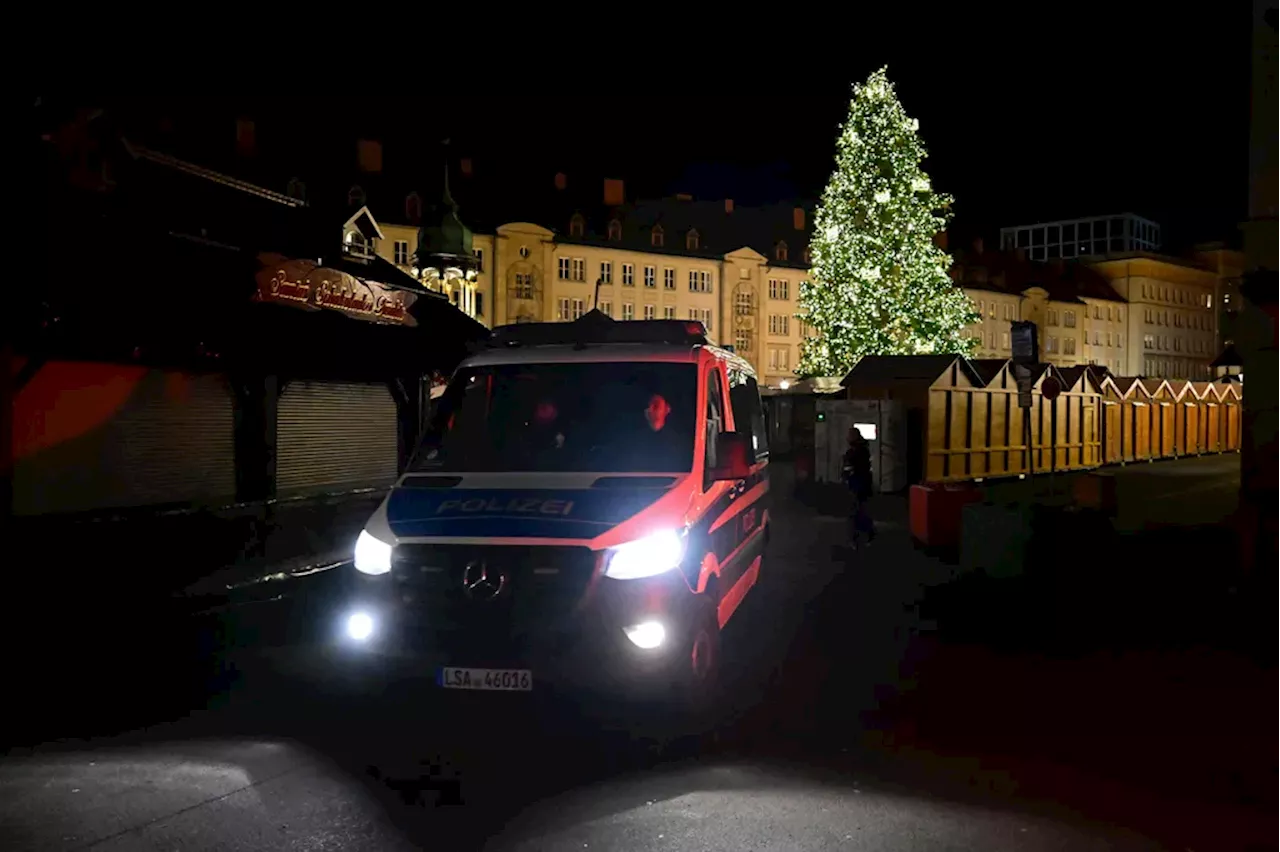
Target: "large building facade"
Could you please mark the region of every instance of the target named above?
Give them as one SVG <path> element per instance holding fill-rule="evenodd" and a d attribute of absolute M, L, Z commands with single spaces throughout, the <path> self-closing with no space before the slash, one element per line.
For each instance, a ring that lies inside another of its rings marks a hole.
<path fill-rule="evenodd" d="M 540 222 L 511 221 L 474 236 L 478 274 L 442 284 L 455 306 L 487 325 L 534 321 L 569 321 L 596 307 L 614 319 L 691 319 L 703 322 L 711 338 L 752 361 L 766 386 L 783 387 L 794 379 L 805 329 L 798 299 L 801 284 L 809 279 L 808 244 L 812 216 L 808 207 L 737 208 L 732 201 L 700 202 L 682 196 L 657 201 L 625 202 L 621 181 L 605 181 L 602 200 L 584 204 L 564 196 Z M 1187 258 L 1159 254 L 1160 226 L 1130 214 L 1004 228 L 999 252 L 984 252 L 980 241 L 971 249 L 954 253 L 953 279 L 965 290 L 981 319 L 968 329 L 980 358 L 1010 357 L 1010 322 L 1029 319 L 1038 325 L 1042 359 L 1059 367 L 1098 364 L 1118 375 L 1197 379 L 1210 378 L 1210 364 L 1221 348 L 1221 307 L 1230 297 L 1243 265 L 1239 253 L 1219 246 L 1201 248 Z M 411 273 L 418 231 L 413 225 L 384 224 L 378 253 Z M 555 186 L 563 193 L 564 176 L 558 175 Z"/>
<path fill-rule="evenodd" d="M 1117 374 L 1163 378 L 1210 379 L 1210 364 L 1220 349 L 1222 305 L 1230 300 L 1244 262 L 1240 253 L 1218 245 L 1201 247 L 1185 258 L 1157 253 L 1160 230 L 1156 224 L 1128 214 L 1117 217 L 1098 217 L 1002 229 L 1002 251 L 985 253 L 980 241 L 970 250 L 957 253 L 951 275 L 966 291 L 982 319 L 969 328 L 980 357 L 1010 357 L 1009 324 L 1016 319 L 1036 322 L 1043 360 L 1059 366 L 1098 364 Z M 1099 241 L 1086 245 L 1079 242 L 1085 226 Z"/>
<path fill-rule="evenodd" d="M 605 181 L 602 202 L 578 203 L 566 197 L 556 206 L 563 221 L 512 221 L 472 237 L 479 268 L 473 280 L 446 282 L 447 294 L 461 310 L 490 326 L 517 322 L 574 320 L 595 307 L 617 320 L 682 319 L 702 321 L 712 340 L 735 351 L 753 363 L 766 386 L 780 387 L 794 380 L 804 328 L 798 318 L 800 285 L 808 279 L 809 209 L 803 206 L 737 207 L 732 201 L 700 202 L 684 196 L 656 201 L 625 202 L 621 181 Z M 411 272 L 418 231 L 411 225 L 382 224 L 385 239 L 376 248 L 380 255 Z M 563 176 L 557 176 L 556 187 L 564 187 Z"/>

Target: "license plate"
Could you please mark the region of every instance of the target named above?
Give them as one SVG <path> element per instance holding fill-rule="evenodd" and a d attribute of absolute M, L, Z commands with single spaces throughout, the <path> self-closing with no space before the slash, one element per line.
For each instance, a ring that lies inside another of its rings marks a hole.
<path fill-rule="evenodd" d="M 441 686 L 445 688 L 496 691 L 532 691 L 532 673 L 528 670 L 464 668 L 458 667 L 443 667 L 440 671 L 439 681 Z"/>

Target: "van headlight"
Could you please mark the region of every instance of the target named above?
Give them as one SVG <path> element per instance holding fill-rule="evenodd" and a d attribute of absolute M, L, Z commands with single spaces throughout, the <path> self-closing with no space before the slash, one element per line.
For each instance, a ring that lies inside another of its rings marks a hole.
<path fill-rule="evenodd" d="M 355 545 L 354 552 L 354 566 L 360 572 L 371 575 L 378 575 L 390 572 L 393 546 L 362 530 Z"/>
<path fill-rule="evenodd" d="M 610 549 L 604 575 L 616 579 L 639 579 L 658 575 L 677 568 L 683 559 L 685 551 L 685 537 L 674 530 L 664 530 Z"/>

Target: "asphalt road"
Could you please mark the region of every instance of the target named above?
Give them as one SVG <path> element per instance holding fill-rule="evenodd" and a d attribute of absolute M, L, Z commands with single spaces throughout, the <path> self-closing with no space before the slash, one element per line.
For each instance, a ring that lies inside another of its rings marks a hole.
<path fill-rule="evenodd" d="M 885 500 L 878 508 L 883 527 L 874 548 L 850 555 L 839 548 L 844 524 L 791 503 L 782 507 L 766 572 L 726 634 L 728 703 L 717 730 L 697 738 L 674 738 L 661 719 L 618 721 L 603 711 L 498 700 L 445 705 L 423 694 L 391 693 L 372 699 L 279 677 L 247 681 L 199 713 L 123 737 L 57 744 L 8 754 L 0 764 L 0 849 L 630 849 L 1243 849 L 1275 840 L 1275 670 L 1203 648 L 1078 655 L 1066 661 L 1030 648 L 1011 655 L 947 634 L 929 594 L 950 579 L 955 567 L 916 552 L 908 542 L 900 505 Z M 84 713 L 94 713 L 94 696 L 85 696 Z"/>

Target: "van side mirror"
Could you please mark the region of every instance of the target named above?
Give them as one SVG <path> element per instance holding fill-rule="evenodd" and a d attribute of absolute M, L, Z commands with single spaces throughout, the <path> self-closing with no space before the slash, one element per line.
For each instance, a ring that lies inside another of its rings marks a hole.
<path fill-rule="evenodd" d="M 716 435 L 715 454 L 717 464 L 709 473 L 709 481 L 736 481 L 749 477 L 755 455 L 750 435 L 742 432 L 723 432 Z"/>

